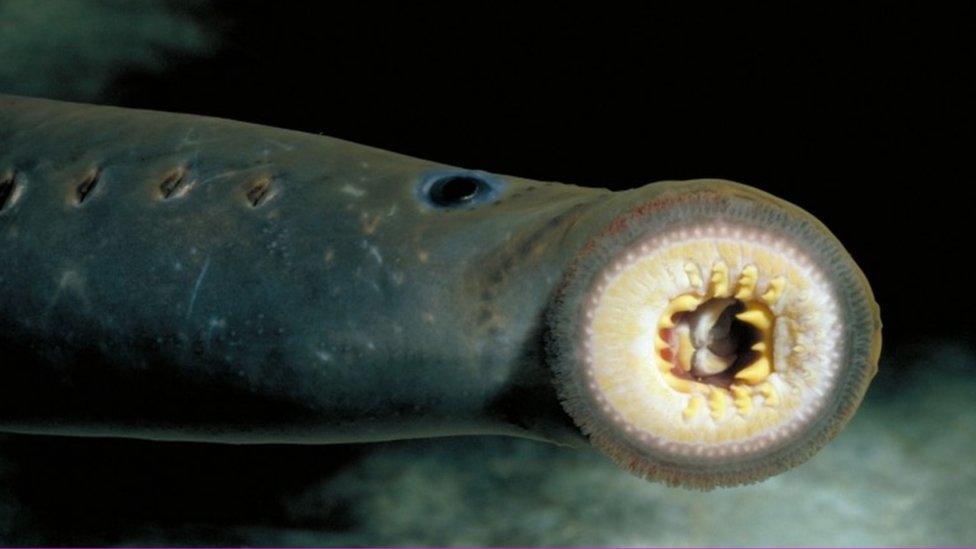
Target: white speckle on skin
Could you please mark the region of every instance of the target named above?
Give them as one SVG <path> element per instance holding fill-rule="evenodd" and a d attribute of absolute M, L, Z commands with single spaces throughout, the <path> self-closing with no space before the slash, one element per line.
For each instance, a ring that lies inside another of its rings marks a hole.
<path fill-rule="evenodd" d="M 199 139 L 196 135 L 196 127 L 191 126 L 186 132 L 181 140 L 177 144 L 175 150 L 179 151 L 185 147 L 192 147 L 197 145 L 200 143 Z"/>
<path fill-rule="evenodd" d="M 208 328 L 205 340 L 205 345 L 208 349 L 215 333 L 226 328 L 226 320 L 222 318 L 211 317 L 208 322 Z"/>
<path fill-rule="evenodd" d="M 375 245 L 369 247 L 369 254 L 375 258 L 378 264 L 382 265 L 383 261 L 382 257 L 377 247 Z"/>
<path fill-rule="evenodd" d="M 281 142 L 274 140 L 267 140 L 268 143 L 277 147 L 285 151 L 290 151 L 294 150 L 294 146 Z"/>
<path fill-rule="evenodd" d="M 341 193 L 347 194 L 356 198 L 360 198 L 367 194 L 365 190 L 355 187 L 350 184 L 345 184 L 340 190 Z"/>
<path fill-rule="evenodd" d="M 74 270 L 67 270 L 63 272 L 58 285 L 60 290 L 68 288 L 78 291 L 83 291 L 84 285 L 84 280 L 78 272 Z"/>
<path fill-rule="evenodd" d="M 209 177 L 198 181 L 198 184 L 202 185 L 210 182 L 228 178 L 237 175 L 238 171 L 230 170 Z"/>
<path fill-rule="evenodd" d="M 332 354 L 324 350 L 317 350 L 315 354 L 320 361 L 324 363 L 330 363 L 333 359 Z"/>
<path fill-rule="evenodd" d="M 46 308 L 49 310 L 54 307 L 61 297 L 63 293 L 68 292 L 75 294 L 82 302 L 87 311 L 90 307 L 90 303 L 87 295 L 86 280 L 82 274 L 72 269 L 64 270 L 58 282 L 57 290 Z"/>
<path fill-rule="evenodd" d="M 186 318 L 188 321 L 192 314 L 196 299 L 203 281 L 209 269 L 210 261 L 210 256 L 208 255 L 205 260 L 202 268 L 195 282 L 187 308 Z"/>

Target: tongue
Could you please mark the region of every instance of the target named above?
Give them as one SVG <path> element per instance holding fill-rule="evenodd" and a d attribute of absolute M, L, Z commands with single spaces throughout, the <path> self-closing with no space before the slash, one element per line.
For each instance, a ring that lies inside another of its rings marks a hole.
<path fill-rule="evenodd" d="M 714 375 L 722 372 L 731 367 L 734 362 L 736 357 L 734 355 L 726 356 L 721 356 L 714 353 L 707 348 L 704 348 L 695 350 L 692 360 L 692 373 L 700 377 Z"/>
<path fill-rule="evenodd" d="M 699 376 L 707 376 L 719 373 L 729 368 L 735 361 L 736 341 L 730 336 L 733 311 L 734 299 L 712 299 L 701 305 L 691 316 L 688 321 L 691 332 L 691 337 L 695 350 L 692 360 L 692 372 Z"/>

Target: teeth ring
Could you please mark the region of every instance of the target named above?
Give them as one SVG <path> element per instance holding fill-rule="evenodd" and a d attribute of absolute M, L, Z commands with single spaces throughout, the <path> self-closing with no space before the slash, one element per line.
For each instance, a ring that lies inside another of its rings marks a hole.
<path fill-rule="evenodd" d="M 708 394 L 708 407 L 711 417 L 716 420 L 725 419 L 729 400 L 734 404 L 734 413 L 744 416 L 753 413 L 753 398 L 760 395 L 767 406 L 775 406 L 780 402 L 775 388 L 765 380 L 775 371 L 773 352 L 776 315 L 771 311 L 786 287 L 786 279 L 781 276 L 772 277 L 760 297 L 755 296 L 760 279 L 759 269 L 753 263 L 742 267 L 734 287 L 729 283 L 731 277 L 728 265 L 723 260 L 712 265 L 708 290 L 702 293 L 699 265 L 689 262 L 683 266 L 692 290 L 672 298 L 660 318 L 655 343 L 661 375 L 673 390 L 685 393 Z M 737 349 L 727 340 L 731 327 L 728 314 L 723 315 L 729 309 L 735 309 L 734 318 L 751 327 L 753 339 L 745 348 Z M 689 398 L 681 419 L 688 421 L 694 420 L 702 409 L 700 397 Z M 730 381 L 727 375 L 718 377 L 732 368 L 736 369 Z M 721 348 L 720 354 L 715 352 L 717 346 Z M 726 341 L 714 341 L 724 337 Z"/>
<path fill-rule="evenodd" d="M 836 347 L 840 337 L 835 322 L 837 306 L 823 276 L 795 250 L 762 233 L 705 226 L 660 236 L 640 254 L 626 255 L 619 265 L 605 272 L 588 308 L 587 356 L 598 390 L 627 426 L 675 446 L 707 444 L 706 449 L 748 442 L 759 447 L 784 434 L 795 418 L 812 417 L 832 381 L 830 357 L 808 351 Z"/>

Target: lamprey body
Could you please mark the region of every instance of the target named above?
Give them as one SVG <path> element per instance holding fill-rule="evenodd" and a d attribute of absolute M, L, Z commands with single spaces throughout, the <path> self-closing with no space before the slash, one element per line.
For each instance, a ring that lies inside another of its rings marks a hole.
<path fill-rule="evenodd" d="M 664 182 L 622 192 L 535 181 L 455 168 L 325 137 L 212 118 L 0 96 L 0 429 L 10 432 L 251 443 L 341 443 L 466 434 L 505 434 L 578 446 L 589 440 L 635 474 L 673 484 L 706 487 L 754 482 L 803 461 L 827 442 L 852 416 L 875 372 L 880 348 L 880 316 L 865 278 L 837 240 L 808 213 L 760 191 L 723 180 Z"/>

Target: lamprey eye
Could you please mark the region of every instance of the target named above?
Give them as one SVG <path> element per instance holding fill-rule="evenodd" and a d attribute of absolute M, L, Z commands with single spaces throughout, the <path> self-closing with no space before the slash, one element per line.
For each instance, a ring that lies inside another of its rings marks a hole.
<path fill-rule="evenodd" d="M 497 179 L 485 173 L 476 171 L 454 171 L 433 173 L 422 179 L 418 188 L 420 200 L 438 209 L 462 209 L 475 207 L 495 200 L 499 194 L 503 184 Z"/>
<path fill-rule="evenodd" d="M 877 310 L 863 276 L 835 239 L 807 214 L 790 205 L 737 185 L 702 184 L 678 186 L 617 220 L 583 252 L 553 309 L 551 357 L 566 409 L 599 447 L 639 474 L 671 483 L 703 487 L 756 481 L 804 460 L 839 430 L 856 408 L 876 367 L 880 340 Z"/>

